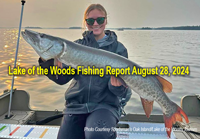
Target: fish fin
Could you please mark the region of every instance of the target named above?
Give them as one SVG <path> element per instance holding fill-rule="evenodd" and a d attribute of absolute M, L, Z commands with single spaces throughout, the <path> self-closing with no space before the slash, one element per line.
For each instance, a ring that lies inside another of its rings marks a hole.
<path fill-rule="evenodd" d="M 57 66 L 58 65 L 58 61 L 57 58 L 54 58 L 54 66 Z M 56 73 L 56 79 L 58 79 L 58 75 Z"/>
<path fill-rule="evenodd" d="M 155 101 L 150 101 L 146 99 L 140 97 L 141 99 L 141 103 L 142 101 L 143 108 L 147 117 L 148 118 L 149 118 L 153 108 L 153 102 Z"/>
<path fill-rule="evenodd" d="M 157 78 L 162 85 L 163 87 L 163 91 L 166 93 L 170 93 L 172 91 L 172 87 L 173 88 L 171 83 L 165 79 L 161 77 L 156 75 L 155 77 Z"/>
<path fill-rule="evenodd" d="M 122 78 L 118 76 L 119 77 L 114 77 L 116 78 L 117 78 L 117 79 L 124 87 L 128 88 L 128 86 Z"/>
<path fill-rule="evenodd" d="M 63 68 L 62 62 L 59 61 L 58 64 L 59 67 L 62 68 Z"/>
<path fill-rule="evenodd" d="M 165 127 L 167 132 L 167 135 L 170 137 L 172 129 L 173 124 L 177 123 L 175 122 L 177 121 L 182 122 L 182 116 L 183 116 L 187 124 L 188 123 L 189 123 L 188 117 L 187 116 L 183 110 L 177 105 L 174 103 L 177 107 L 177 110 L 176 111 L 172 116 L 168 117 L 164 114 L 163 116 L 164 116 Z"/>
<path fill-rule="evenodd" d="M 59 59 L 61 56 L 62 58 L 65 53 L 66 50 L 67 52 L 67 45 L 64 41 L 63 43 L 63 50 L 62 51 L 58 56 L 54 58 L 54 66 L 57 66 L 59 68 L 63 68 L 63 66 L 62 61 L 61 63 Z"/>
<path fill-rule="evenodd" d="M 58 68 L 63 68 L 63 66 L 61 62 L 56 58 L 54 58 L 54 66 L 58 66 Z"/>
<path fill-rule="evenodd" d="M 54 66 L 57 66 L 59 68 L 63 68 L 63 67 L 62 63 L 57 59 L 59 58 L 54 58 Z M 56 75 L 56 79 L 58 79 L 58 75 Z"/>
<path fill-rule="evenodd" d="M 54 58 L 54 66 L 57 66 L 58 64 L 58 59 L 56 58 Z"/>

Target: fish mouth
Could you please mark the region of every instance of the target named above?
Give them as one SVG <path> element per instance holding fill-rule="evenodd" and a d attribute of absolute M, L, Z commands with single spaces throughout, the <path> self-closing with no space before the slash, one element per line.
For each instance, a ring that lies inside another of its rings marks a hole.
<path fill-rule="evenodd" d="M 21 33 L 24 38 L 27 42 L 32 42 L 35 46 L 37 43 L 36 44 L 37 40 L 39 45 L 40 37 L 38 37 L 39 35 L 40 34 L 34 31 L 25 29 L 26 30 L 21 32 Z M 38 44 L 38 46 L 40 50 L 41 55 L 42 54 L 46 52 L 52 48 L 54 46 L 50 44 L 50 47 L 46 48 L 46 50 L 42 50 L 42 49 Z"/>
<path fill-rule="evenodd" d="M 29 30 L 24 29 L 26 30 L 25 31 L 21 31 L 21 33 L 23 37 L 27 42 L 35 44 L 35 42 L 38 40 L 33 38 L 37 38 L 37 33 L 33 31 Z"/>
<path fill-rule="evenodd" d="M 21 31 L 22 36 L 27 42 L 28 40 L 28 38 L 25 32 L 26 31 Z"/>

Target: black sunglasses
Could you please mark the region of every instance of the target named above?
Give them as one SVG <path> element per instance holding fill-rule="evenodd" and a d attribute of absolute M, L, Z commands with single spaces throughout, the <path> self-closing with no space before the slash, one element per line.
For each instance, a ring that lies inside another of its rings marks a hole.
<path fill-rule="evenodd" d="M 96 19 L 96 22 L 100 25 L 104 23 L 105 19 L 105 17 L 98 17 L 97 19 L 91 18 L 85 19 L 86 23 L 89 25 L 93 25 Z"/>

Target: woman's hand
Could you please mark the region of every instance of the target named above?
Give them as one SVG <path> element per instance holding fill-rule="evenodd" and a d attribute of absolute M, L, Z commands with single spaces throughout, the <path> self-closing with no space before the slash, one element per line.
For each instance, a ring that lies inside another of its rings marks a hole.
<path fill-rule="evenodd" d="M 62 68 L 63 68 L 62 63 L 55 58 L 54 60 L 54 64 L 56 64 L 53 66 L 57 66 L 59 69 L 59 67 Z M 46 60 L 41 57 L 40 57 L 43 62 L 46 62 Z"/>
<path fill-rule="evenodd" d="M 116 80 L 118 79 L 113 76 L 111 76 L 111 85 L 116 86 L 121 86 L 122 85 L 120 81 Z"/>

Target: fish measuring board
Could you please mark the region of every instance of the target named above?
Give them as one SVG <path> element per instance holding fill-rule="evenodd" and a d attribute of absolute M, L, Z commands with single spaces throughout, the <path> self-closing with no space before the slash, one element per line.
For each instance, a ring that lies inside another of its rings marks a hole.
<path fill-rule="evenodd" d="M 23 125 L 5 124 L 0 124 L 0 138 L 11 138 L 28 139 L 56 139 L 59 129 L 58 127 L 39 126 L 29 125 Z"/>
<path fill-rule="evenodd" d="M 0 124 L 0 138 L 8 138 L 27 139 L 56 139 L 59 129 L 59 127 L 40 126 L 30 125 L 25 125 L 7 124 Z M 155 132 L 131 131 L 127 131 L 117 130 L 117 139 L 134 139 L 138 138 L 143 139 L 167 139 L 167 134 L 164 132 Z M 129 124 L 130 127 L 137 129 L 146 127 L 147 128 L 161 128 L 165 125 L 164 124 L 150 123 L 146 123 L 128 122 L 119 122 L 125 124 Z M 172 131 L 171 138 L 171 139 L 175 139 L 175 136 L 173 132 Z"/>

